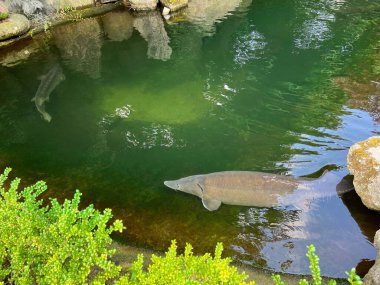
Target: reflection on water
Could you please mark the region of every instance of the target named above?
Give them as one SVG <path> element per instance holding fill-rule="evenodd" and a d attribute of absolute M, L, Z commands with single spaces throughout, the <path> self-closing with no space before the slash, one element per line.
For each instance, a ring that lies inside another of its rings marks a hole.
<path fill-rule="evenodd" d="M 95 79 L 100 77 L 100 67 L 101 49 L 103 41 L 102 34 L 102 30 L 98 19 L 93 18 L 91 19 L 86 19 L 80 22 L 60 26 L 53 30 L 53 35 L 55 43 L 59 50 L 62 58 L 67 67 L 79 72 L 84 73 Z"/>
<path fill-rule="evenodd" d="M 123 11 L 113 11 L 102 16 L 101 18 L 103 26 L 104 32 L 108 39 L 112 41 L 123 41 L 127 40 L 132 36 L 133 30 L 133 19 L 132 15 Z"/>
<path fill-rule="evenodd" d="M 51 196 L 61 198 L 70 197 L 77 187 L 84 193 L 85 203 L 94 203 L 98 208 L 112 207 L 116 216 L 124 220 L 129 229 L 121 236 L 130 243 L 164 250 L 175 237 L 180 243 L 191 242 L 197 252 L 212 251 L 217 240 L 224 242 L 227 253 L 240 263 L 297 273 L 308 272 L 304 246 L 314 242 L 321 258 L 322 272 L 327 275 L 344 277 L 344 271 L 365 259 L 373 259 L 376 253 L 370 242 L 379 223 L 379 217 L 359 207 L 354 199 L 339 198 L 335 188 L 345 185 L 340 180 L 347 174 L 345 158 L 350 144 L 380 132 L 378 122 L 372 118 L 379 118 L 377 86 L 367 82 L 378 81 L 378 46 L 377 17 L 372 13 L 355 12 L 348 17 L 345 11 L 363 11 L 375 4 L 358 1 L 287 1 L 279 4 L 275 1 L 192 1 L 186 13 L 188 21 L 174 23 L 176 15 L 166 24 L 157 12 L 136 16 L 122 9 L 96 18 L 55 28 L 50 35 L 37 35 L 29 47 L 20 45 L 15 51 L 1 51 L 0 81 L 2 88 L 0 95 L 0 167 L 10 165 L 29 182 L 39 179 L 47 180 Z M 314 173 L 328 165 L 337 165 L 332 171 L 335 180 L 320 189 L 319 195 L 303 196 L 297 206 L 267 208 L 223 206 L 216 212 L 208 213 L 196 197 L 171 191 L 163 185 L 163 181 L 191 175 L 228 170 L 251 170 L 298 176 Z M 46 118 L 53 118 L 50 124 L 46 124 L 30 101 L 37 91 L 38 107 Z M 42 74 L 46 74 L 43 82 L 36 79 Z M 45 111 L 47 98 L 52 98 Z"/>
<path fill-rule="evenodd" d="M 163 20 L 159 12 L 155 11 L 145 15 L 141 15 L 136 18 L 134 22 L 134 26 L 139 32 L 143 38 L 147 41 L 148 45 L 148 49 L 147 54 L 148 58 L 158 59 L 165 61 L 171 58 L 172 50 L 169 44 L 169 38 L 167 34 L 165 29 Z"/>

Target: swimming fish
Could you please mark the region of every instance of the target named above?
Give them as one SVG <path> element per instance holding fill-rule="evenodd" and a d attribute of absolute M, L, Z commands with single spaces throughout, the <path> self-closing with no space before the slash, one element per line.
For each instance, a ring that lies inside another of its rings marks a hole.
<path fill-rule="evenodd" d="M 42 81 L 41 82 L 35 95 L 31 101 L 34 101 L 37 109 L 41 114 L 44 119 L 48 122 L 52 121 L 51 115 L 46 112 L 45 107 L 45 102 L 48 102 L 50 95 L 53 91 L 65 78 L 62 69 L 58 63 L 46 74 L 38 78 Z"/>
<path fill-rule="evenodd" d="M 210 211 L 217 210 L 222 204 L 248 206 L 265 207 L 284 206 L 297 203 L 303 194 L 318 197 L 328 196 L 336 192 L 326 191 L 326 184 L 336 185 L 336 182 L 330 183 L 328 173 L 323 175 L 317 179 L 312 179 L 250 171 L 226 171 L 207 174 L 190 176 L 176 180 L 163 182 L 167 187 L 200 197 L 205 208 Z"/>

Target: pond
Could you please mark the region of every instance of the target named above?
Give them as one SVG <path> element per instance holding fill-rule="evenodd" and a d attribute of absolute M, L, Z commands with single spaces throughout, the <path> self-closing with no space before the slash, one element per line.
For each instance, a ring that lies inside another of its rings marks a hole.
<path fill-rule="evenodd" d="M 314 243 L 321 258 L 322 273 L 327 276 L 344 277 L 344 271 L 375 258 L 376 252 L 371 242 L 380 222 L 379 215 L 366 209 L 353 193 L 338 195 L 335 188 L 347 174 L 346 157 L 349 147 L 354 143 L 380 133 L 379 90 L 372 81 L 380 78 L 379 9 L 380 1 L 330 0 L 307 1 L 293 0 L 282 1 L 260 0 L 208 1 L 192 0 L 188 9 L 166 20 L 157 12 L 136 16 L 123 9 L 93 18 L 58 27 L 10 49 L 0 51 L 0 167 L 11 166 L 27 184 L 42 178 L 50 187 L 48 195 L 60 199 L 72 197 L 77 187 L 83 194 L 84 204 L 92 203 L 101 209 L 112 208 L 115 216 L 123 220 L 128 229 L 118 238 L 130 244 L 163 251 L 174 238 L 182 245 L 189 241 L 198 253 L 212 251 L 217 241 L 223 242 L 228 256 L 248 266 L 299 274 L 308 272 L 306 245 Z M 204 208 L 199 198 L 165 188 L 163 181 L 198 174 L 229 170 L 244 170 L 317 177 L 327 168 L 334 176 L 323 195 L 306 197 L 302 206 L 263 208 L 222 205 L 218 211 L 210 212 Z"/>

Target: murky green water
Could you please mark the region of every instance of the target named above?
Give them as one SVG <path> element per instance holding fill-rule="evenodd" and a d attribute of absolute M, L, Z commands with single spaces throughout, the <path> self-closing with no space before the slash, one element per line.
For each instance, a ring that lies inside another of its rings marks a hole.
<path fill-rule="evenodd" d="M 379 89 L 369 81 L 379 79 L 379 1 L 242 1 L 193 1 L 185 15 L 176 16 L 166 22 L 158 13 L 137 17 L 123 10 L 58 28 L 12 51 L 0 51 L 0 118 L 0 167 L 11 165 L 17 174 L 29 182 L 43 178 L 50 186 L 49 195 L 61 198 L 71 196 L 77 187 L 83 192 L 85 203 L 93 203 L 100 208 L 111 207 L 117 217 L 123 219 L 128 228 L 121 238 L 133 244 L 158 249 L 165 249 L 172 239 L 193 244 L 197 252 L 211 251 L 218 240 L 224 242 L 226 250 L 236 260 L 249 265 L 292 273 L 308 272 L 305 254 L 307 244 L 314 243 L 318 248 L 324 276 L 344 276 L 344 271 L 367 259 L 374 259 L 376 252 L 371 243 L 380 222 L 379 214 L 368 211 L 351 193 L 340 198 L 335 192 L 336 184 L 348 173 L 345 160 L 349 146 L 355 142 L 380 133 L 379 116 Z M 228 170 L 251 170 L 294 175 L 309 175 L 327 166 L 332 168 L 337 177 L 331 181 L 328 198 L 306 197 L 303 207 L 269 208 L 240 207 L 223 205 L 217 212 L 207 212 L 198 198 L 165 188 L 162 181 L 197 174 Z M 358 81 L 360 92 L 353 88 Z"/>

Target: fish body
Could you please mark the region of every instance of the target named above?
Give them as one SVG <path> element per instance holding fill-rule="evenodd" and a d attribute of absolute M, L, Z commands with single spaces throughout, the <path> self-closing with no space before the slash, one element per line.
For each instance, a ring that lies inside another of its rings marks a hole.
<path fill-rule="evenodd" d="M 51 121 L 51 115 L 46 112 L 45 107 L 45 103 L 49 101 L 50 95 L 53 91 L 65 78 L 61 67 L 57 64 L 46 74 L 40 77 L 41 82 L 35 95 L 31 101 L 34 101 L 37 109 L 41 114 L 44 119 L 49 122 Z"/>
<path fill-rule="evenodd" d="M 221 204 L 263 207 L 269 207 L 292 204 L 297 198 L 298 192 L 308 192 L 311 190 L 316 189 L 318 185 L 323 185 L 325 180 L 325 175 L 317 179 L 311 179 L 249 171 L 226 171 L 200 175 L 191 176 L 172 181 L 165 181 L 164 184 L 170 188 L 200 197 L 205 208 L 211 211 L 217 210 Z"/>

